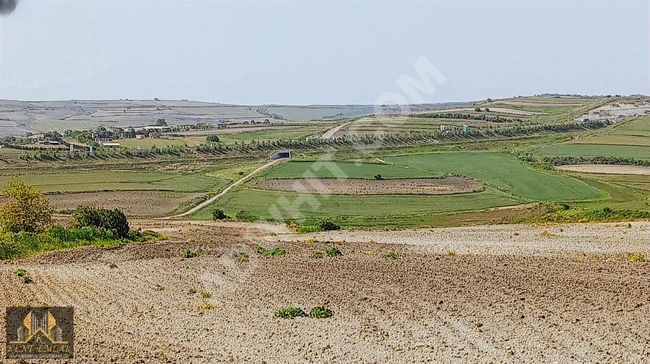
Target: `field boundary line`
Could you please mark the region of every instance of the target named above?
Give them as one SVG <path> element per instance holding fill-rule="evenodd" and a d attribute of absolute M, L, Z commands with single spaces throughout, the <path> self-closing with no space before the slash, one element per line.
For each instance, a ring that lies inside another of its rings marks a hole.
<path fill-rule="evenodd" d="M 260 167 L 259 167 L 244 177 L 236 181 L 229 185 L 223 190 L 218 194 L 183 213 L 177 215 L 161 218 L 163 220 L 167 220 L 171 219 L 184 217 L 192 214 L 202 209 L 211 204 L 218 199 L 222 197 L 235 187 L 247 181 L 260 172 L 274 165 L 279 162 L 285 159 L 276 159 L 278 160 L 273 160 Z"/>

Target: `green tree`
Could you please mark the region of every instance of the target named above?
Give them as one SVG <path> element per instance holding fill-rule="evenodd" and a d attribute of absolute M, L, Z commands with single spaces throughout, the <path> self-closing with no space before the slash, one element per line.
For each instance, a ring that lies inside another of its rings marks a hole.
<path fill-rule="evenodd" d="M 78 206 L 73 213 L 74 222 L 75 226 L 80 228 L 84 227 L 88 227 L 104 229 L 111 231 L 116 238 L 127 238 L 130 230 L 127 218 L 121 210 L 117 209 L 111 210 L 86 206 Z"/>
<path fill-rule="evenodd" d="M 0 226 L 2 230 L 16 233 L 19 232 L 38 232 L 42 231 L 49 226 L 52 222 L 53 209 L 49 206 L 49 201 L 40 190 L 15 178 L 13 178 L 7 181 L 7 186 L 4 190 L 0 191 L 0 196 L 7 200 L 0 208 Z"/>

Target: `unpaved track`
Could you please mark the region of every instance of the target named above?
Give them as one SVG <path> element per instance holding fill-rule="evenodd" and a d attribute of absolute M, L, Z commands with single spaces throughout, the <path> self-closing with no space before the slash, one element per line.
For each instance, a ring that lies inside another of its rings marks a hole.
<path fill-rule="evenodd" d="M 331 129 L 325 132 L 321 137 L 323 139 L 332 139 L 335 135 L 338 132 L 343 128 L 348 125 L 354 122 L 346 122 Z"/>
<path fill-rule="evenodd" d="M 227 224 L 154 220 L 133 222 L 137 226 L 160 229 L 170 236 L 169 241 L 106 249 L 92 248 L 52 253 L 25 261 L 0 264 L 0 305 L 74 305 L 77 358 L 69 362 L 167 363 L 266 362 L 520 362 L 559 362 L 563 363 L 612 362 L 644 363 L 650 361 L 650 263 L 629 263 L 620 255 L 631 248 L 649 253 L 646 238 L 650 223 L 594 225 L 567 225 L 560 228 L 573 235 L 582 231 L 586 240 L 607 230 L 611 231 L 596 243 L 609 253 L 588 250 L 576 260 L 576 252 L 548 251 L 542 248 L 548 243 L 538 235 L 543 226 L 512 226 L 526 244 L 537 247 L 540 253 L 531 257 L 528 249 L 511 250 L 506 254 L 441 254 L 424 249 L 425 239 L 413 245 L 362 242 L 337 244 L 344 256 L 311 260 L 312 251 L 328 249 L 332 244 L 302 242 L 306 236 L 294 236 L 281 226 L 261 224 Z M 331 319 L 273 319 L 274 312 L 283 306 L 299 306 L 306 310 L 325 303 L 336 313 Z M 279 245 L 288 251 L 287 256 L 263 258 L 251 251 L 260 243 L 267 247 Z M 188 294 L 189 288 L 211 292 L 215 310 L 198 310 L 202 299 L 196 294 Z M 35 279 L 34 284 L 24 286 L 12 272 L 19 267 L 27 269 Z M 508 246 L 512 242 L 487 227 L 483 234 L 496 245 Z M 456 231 L 446 242 L 450 247 L 474 244 Z M 208 254 L 194 259 L 180 259 L 181 250 L 202 248 Z M 251 255 L 249 263 L 240 263 L 232 255 L 245 250 Z M 381 256 L 392 249 L 400 256 L 394 260 Z M 4 357 L 4 334 L 0 338 L 0 357 Z M 274 243 L 280 236 L 293 241 Z M 479 236 L 479 226 L 467 236 Z M 449 234 L 446 228 L 431 233 Z M 116 262 L 117 268 L 109 269 L 108 262 Z M 630 244 L 612 250 L 624 241 Z M 4 321 L 0 321 L 0 332 L 4 332 Z"/>
<path fill-rule="evenodd" d="M 189 210 L 181 214 L 175 216 L 164 218 L 166 219 L 170 219 L 183 217 L 188 216 L 200 210 L 209 205 L 229 192 L 233 188 L 245 182 L 263 170 L 283 160 L 284 159 L 277 159 L 270 162 L 260 167 L 259 167 L 249 174 L 228 186 L 221 192 L 215 196 L 203 202 Z"/>

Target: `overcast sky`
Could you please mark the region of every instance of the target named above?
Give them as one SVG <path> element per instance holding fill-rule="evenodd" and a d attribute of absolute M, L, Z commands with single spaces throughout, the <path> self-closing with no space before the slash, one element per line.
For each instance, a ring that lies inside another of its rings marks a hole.
<path fill-rule="evenodd" d="M 0 98 L 32 100 L 63 99 L 186 99 L 243 104 L 344 104 L 353 103 L 372 104 L 385 92 L 403 93 L 395 82 L 404 74 L 419 78 L 413 63 L 423 55 L 447 80 L 426 98 L 426 102 L 459 101 L 549 93 L 610 94 L 649 94 L 649 6 L 647 1 L 372 1 L 211 1 L 21 0 L 14 12 L 0 18 Z"/>

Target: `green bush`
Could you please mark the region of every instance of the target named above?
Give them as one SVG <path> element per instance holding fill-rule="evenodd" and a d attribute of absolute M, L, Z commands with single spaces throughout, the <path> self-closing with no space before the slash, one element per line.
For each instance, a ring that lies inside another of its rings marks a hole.
<path fill-rule="evenodd" d="M 224 211 L 220 209 L 216 209 L 212 211 L 213 220 L 223 220 L 228 218 L 228 217 L 224 212 Z"/>
<path fill-rule="evenodd" d="M 382 256 L 386 258 L 395 260 L 396 259 L 399 257 L 398 253 L 394 251 L 390 251 L 386 253 Z"/>
<path fill-rule="evenodd" d="M 330 257 L 342 256 L 343 255 L 341 251 L 335 247 L 333 247 L 326 250 L 326 254 Z"/>
<path fill-rule="evenodd" d="M 324 306 L 317 306 L 319 307 L 314 307 L 309 313 L 309 317 L 314 318 L 328 318 L 333 316 L 333 311 L 329 309 Z"/>
<path fill-rule="evenodd" d="M 340 225 L 334 223 L 330 221 L 324 221 L 320 223 L 319 226 L 323 231 L 328 231 L 339 230 L 341 229 Z"/>
<path fill-rule="evenodd" d="M 267 249 L 260 246 L 258 246 L 256 250 L 257 253 L 262 255 L 269 256 L 281 256 L 286 254 L 286 251 L 277 247 L 271 249 Z"/>
<path fill-rule="evenodd" d="M 199 257 L 205 254 L 205 252 L 201 249 L 200 249 L 196 251 L 186 250 L 181 254 L 181 257 L 187 259 L 198 257 Z"/>
<path fill-rule="evenodd" d="M 209 142 L 214 143 L 220 142 L 220 140 L 218 136 L 216 135 L 208 135 L 206 139 L 208 143 Z"/>
<path fill-rule="evenodd" d="M 109 230 L 114 234 L 115 238 L 119 239 L 128 237 L 130 229 L 127 218 L 121 210 L 117 209 L 111 210 L 86 206 L 78 206 L 73 213 L 74 223 L 75 227 L 82 228 L 89 227 Z"/>
<path fill-rule="evenodd" d="M 275 317 L 278 318 L 292 319 L 296 317 L 304 317 L 308 315 L 302 310 L 302 309 L 294 307 L 287 307 L 281 309 L 275 313 Z"/>

